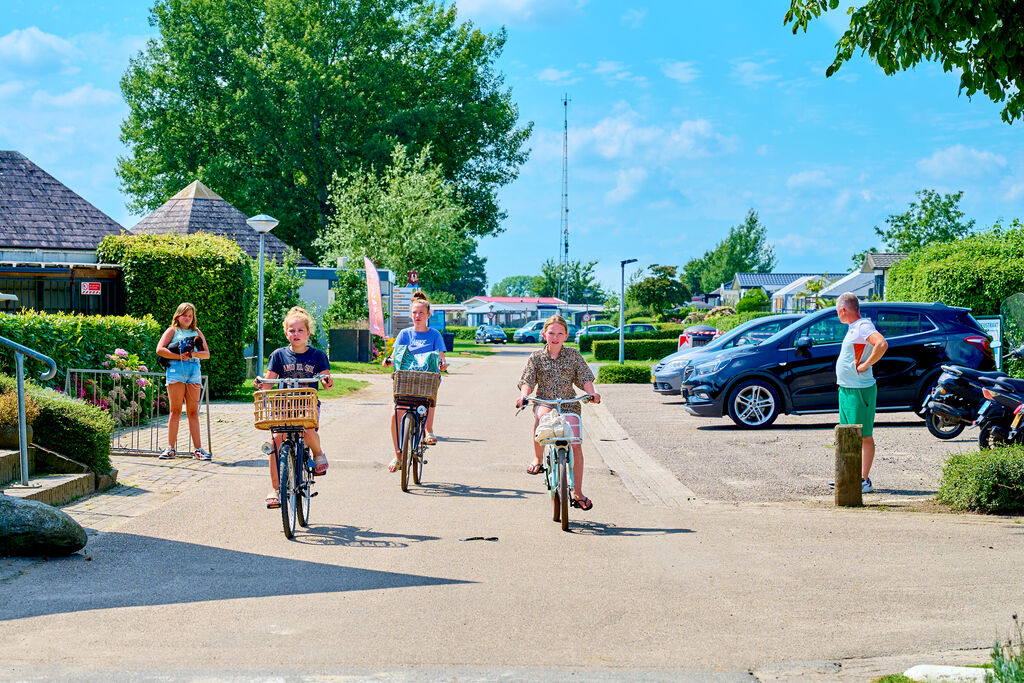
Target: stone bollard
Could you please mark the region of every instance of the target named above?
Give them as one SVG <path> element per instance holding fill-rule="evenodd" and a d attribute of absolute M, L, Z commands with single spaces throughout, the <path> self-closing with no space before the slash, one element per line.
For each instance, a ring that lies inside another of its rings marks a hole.
<path fill-rule="evenodd" d="M 862 506 L 861 470 L 862 466 L 862 424 L 853 425 L 836 425 L 835 430 L 835 457 L 834 461 L 835 475 L 834 502 L 836 506 Z"/>

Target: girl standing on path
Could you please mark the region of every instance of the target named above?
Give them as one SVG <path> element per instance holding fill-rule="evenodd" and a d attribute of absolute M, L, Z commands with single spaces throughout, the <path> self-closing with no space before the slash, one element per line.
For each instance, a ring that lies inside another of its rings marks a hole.
<path fill-rule="evenodd" d="M 202 448 L 198 411 L 201 392 L 201 378 L 200 359 L 210 359 L 210 353 L 204 336 L 197 326 L 195 305 L 187 302 L 179 304 L 172 318 L 172 323 L 164 332 L 157 344 L 157 355 L 169 361 L 166 373 L 166 381 L 169 400 L 168 445 L 159 455 L 160 459 L 176 458 L 176 442 L 183 400 L 186 405 L 186 411 L 194 450 L 192 454 L 197 460 L 210 461 L 212 456 Z"/>
<path fill-rule="evenodd" d="M 568 326 L 564 318 L 553 314 L 544 324 L 542 335 L 546 342 L 545 347 L 532 353 L 528 360 L 518 385 L 522 396 L 517 400 L 516 407 L 522 407 L 523 402 L 536 389 L 538 398 L 553 400 L 574 398 L 574 384 L 591 396 L 594 403 L 600 403 L 600 396 L 593 387 L 594 376 L 578 349 L 563 347 L 568 335 Z M 572 444 L 574 488 L 572 505 L 584 511 L 590 510 L 594 503 L 583 494 L 583 472 L 584 464 L 582 444 Z M 582 407 L 577 403 L 563 405 L 563 412 L 572 414 L 565 416 L 578 437 L 580 428 L 579 415 Z M 527 469 L 528 474 L 535 475 L 543 472 L 543 446 L 534 439 L 534 461 Z M 535 420 L 534 433 L 543 415 L 551 411 L 551 406 L 534 405 Z"/>

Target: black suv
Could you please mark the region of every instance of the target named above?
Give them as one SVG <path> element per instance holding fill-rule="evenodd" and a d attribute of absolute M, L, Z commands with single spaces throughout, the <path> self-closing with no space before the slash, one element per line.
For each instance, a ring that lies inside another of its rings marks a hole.
<path fill-rule="evenodd" d="M 835 365 L 848 326 L 840 322 L 834 308 L 811 313 L 756 346 L 741 346 L 708 354 L 686 368 L 680 389 L 687 411 L 696 416 L 719 417 L 727 414 L 741 428 L 769 427 L 780 413 L 795 414 L 838 412 L 838 399 Z M 996 368 L 989 338 L 967 309 L 935 304 L 877 302 L 861 304 L 861 314 L 871 319 L 890 347 L 873 369 L 878 388 L 878 411 L 919 411 L 924 397 L 936 382 L 942 364 L 956 364 L 989 371 Z"/>

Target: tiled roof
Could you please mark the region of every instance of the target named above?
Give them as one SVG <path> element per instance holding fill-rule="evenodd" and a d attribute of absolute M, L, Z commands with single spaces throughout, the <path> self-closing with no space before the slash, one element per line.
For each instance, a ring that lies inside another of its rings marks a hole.
<path fill-rule="evenodd" d="M 104 236 L 124 232 L 123 227 L 83 198 L 58 181 L 17 151 L 0 151 L 0 247 L 15 249 L 49 249 L 94 251 Z"/>
<path fill-rule="evenodd" d="M 247 216 L 200 182 L 195 181 L 140 221 L 129 231 L 135 234 L 188 234 L 203 232 L 219 235 L 234 240 L 249 257 L 259 258 L 259 234 L 246 223 Z M 289 246 L 271 233 L 266 233 L 264 241 L 265 258 L 281 261 Z M 300 265 L 313 265 L 305 256 L 300 256 Z"/>
<path fill-rule="evenodd" d="M 863 269 L 865 273 L 875 269 L 887 269 L 906 258 L 908 253 L 867 253 L 865 259 L 865 263 Z"/>
<path fill-rule="evenodd" d="M 769 293 L 773 293 L 777 290 L 801 278 L 811 276 L 817 277 L 824 274 L 820 273 L 736 273 L 733 287 L 737 289 L 760 287 Z M 830 274 L 826 272 L 825 276 L 830 279 L 841 278 L 845 273 Z"/>
<path fill-rule="evenodd" d="M 849 291 L 859 296 L 866 296 L 874 284 L 874 274 L 855 271 L 820 291 L 819 297 L 836 298 L 844 292 Z"/>

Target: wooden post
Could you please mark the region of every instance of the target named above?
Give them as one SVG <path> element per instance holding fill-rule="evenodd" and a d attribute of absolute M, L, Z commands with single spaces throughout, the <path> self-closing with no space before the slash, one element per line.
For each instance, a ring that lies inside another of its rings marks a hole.
<path fill-rule="evenodd" d="M 862 424 L 853 425 L 836 425 L 835 430 L 835 479 L 834 498 L 836 506 L 862 506 L 861 470 L 862 466 Z"/>

